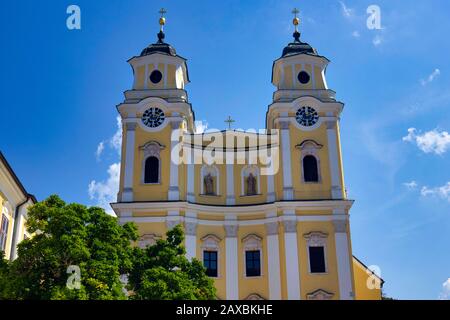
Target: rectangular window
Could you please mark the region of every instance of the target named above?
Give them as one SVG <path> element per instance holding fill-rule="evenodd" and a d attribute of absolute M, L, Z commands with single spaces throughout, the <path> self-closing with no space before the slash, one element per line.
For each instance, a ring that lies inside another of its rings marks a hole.
<path fill-rule="evenodd" d="M 217 251 L 204 251 L 203 254 L 203 260 L 204 266 L 207 270 L 206 269 L 206 274 L 210 277 L 217 277 L 218 275 L 217 255 Z"/>
<path fill-rule="evenodd" d="M 246 276 L 249 277 L 260 276 L 261 274 L 260 252 L 261 251 L 258 250 L 254 251 L 247 251 L 245 252 L 246 264 Z"/>
<path fill-rule="evenodd" d="M 7 238 L 8 229 L 9 225 L 9 221 L 7 217 L 3 214 L 2 213 L 2 217 L 0 231 L 0 249 L 1 251 L 5 251 L 6 244 Z"/>
<path fill-rule="evenodd" d="M 323 246 L 319 246 L 317 247 L 309 247 L 309 251 L 310 269 L 311 273 L 324 273 L 326 272 L 325 261 L 325 255 L 324 248 Z"/>

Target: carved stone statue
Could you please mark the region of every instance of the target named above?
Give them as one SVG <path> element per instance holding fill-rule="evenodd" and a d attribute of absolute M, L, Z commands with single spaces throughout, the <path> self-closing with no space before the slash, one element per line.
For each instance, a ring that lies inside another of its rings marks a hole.
<path fill-rule="evenodd" d="M 212 176 L 211 173 L 209 173 L 204 177 L 205 193 L 207 195 L 214 195 L 214 181 Z"/>
<path fill-rule="evenodd" d="M 256 182 L 257 184 L 256 178 L 251 172 L 247 178 L 247 195 L 256 195 L 257 193 L 257 189 Z"/>

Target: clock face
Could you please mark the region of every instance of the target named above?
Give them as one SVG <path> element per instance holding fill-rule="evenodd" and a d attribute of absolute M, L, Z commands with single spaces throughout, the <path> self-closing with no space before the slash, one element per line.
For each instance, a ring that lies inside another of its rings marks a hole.
<path fill-rule="evenodd" d="M 317 112 L 314 108 L 308 106 L 304 106 L 299 109 L 296 113 L 296 119 L 297 121 L 300 125 L 309 127 L 317 123 L 319 116 Z"/>
<path fill-rule="evenodd" d="M 142 122 L 147 126 L 151 128 L 155 128 L 161 125 L 163 122 L 165 118 L 164 112 L 160 109 L 151 107 L 145 111 L 142 117 Z"/>

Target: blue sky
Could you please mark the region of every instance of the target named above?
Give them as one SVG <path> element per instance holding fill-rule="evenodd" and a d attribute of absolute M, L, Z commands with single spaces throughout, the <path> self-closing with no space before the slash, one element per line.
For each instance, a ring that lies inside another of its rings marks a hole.
<path fill-rule="evenodd" d="M 264 128 L 265 113 L 274 89 L 270 82 L 272 62 L 280 56 L 283 47 L 292 39 L 292 7 L 300 8 L 302 38 L 331 60 L 327 73 L 328 85 L 346 105 L 342 115 L 341 130 L 346 184 L 351 198 L 356 200 L 351 213 L 353 253 L 368 265 L 378 265 L 386 282 L 385 290 L 388 295 L 402 299 L 425 299 L 450 298 L 450 273 L 450 136 L 450 48 L 448 15 L 450 4 L 446 1 L 336 1 L 332 0 L 298 1 L 93 1 L 20 1 L 1 2 L 0 29 L 2 47 L 0 51 L 2 128 L 1 149 L 29 191 L 41 199 L 56 192 L 66 200 L 89 204 L 106 203 L 114 192 L 118 160 L 116 107 L 123 99 L 123 92 L 132 86 L 132 71 L 126 61 L 156 39 L 158 11 L 162 5 L 167 9 L 166 39 L 188 62 L 191 83 L 187 88 L 197 119 L 206 121 L 210 128 L 225 128 L 224 120 L 230 113 L 239 128 Z M 81 30 L 68 30 L 66 9 L 71 3 L 81 7 Z M 373 3 L 381 8 L 381 30 L 368 30 L 366 9 Z M 103 150 L 97 149 L 103 141 Z"/>

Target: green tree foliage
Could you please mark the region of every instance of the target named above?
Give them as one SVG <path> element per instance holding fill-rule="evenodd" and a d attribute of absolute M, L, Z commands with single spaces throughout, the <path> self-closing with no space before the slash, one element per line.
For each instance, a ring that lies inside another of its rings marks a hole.
<path fill-rule="evenodd" d="M 137 230 L 134 224 L 119 225 L 116 218 L 109 215 L 102 209 L 97 207 L 88 207 L 78 204 L 67 204 L 56 195 L 52 195 L 47 199 L 32 206 L 28 213 L 27 227 L 29 232 L 34 234 L 33 238 L 22 241 L 18 246 L 18 258 L 12 262 L 7 262 L 2 259 L 0 263 L 0 298 L 15 299 L 126 299 L 120 275 L 128 272 L 132 267 L 134 250 L 129 243 L 137 239 Z M 71 275 L 66 272 L 71 265 L 79 266 L 80 272 L 80 285 L 79 289 L 68 288 L 67 283 Z"/>
<path fill-rule="evenodd" d="M 129 287 L 132 292 L 131 298 L 139 300 L 145 299 L 158 300 L 211 300 L 216 298 L 216 290 L 214 286 L 213 280 L 206 275 L 204 266 L 196 259 L 189 261 L 185 255 L 185 249 L 183 245 L 184 235 L 181 226 L 179 225 L 168 231 L 166 239 L 161 239 L 157 241 L 155 245 L 143 249 L 135 250 L 135 257 L 133 267 L 129 275 Z"/>

